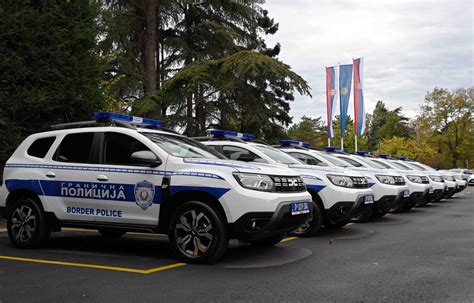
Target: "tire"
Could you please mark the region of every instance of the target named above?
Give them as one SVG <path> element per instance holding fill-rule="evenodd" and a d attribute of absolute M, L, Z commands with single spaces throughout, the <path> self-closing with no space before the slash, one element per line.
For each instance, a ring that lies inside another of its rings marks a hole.
<path fill-rule="evenodd" d="M 29 249 L 39 247 L 41 243 L 48 239 L 51 231 L 44 212 L 37 202 L 31 198 L 27 197 L 20 197 L 19 199 L 13 202 L 11 206 L 8 207 L 7 216 L 7 225 L 8 235 L 13 245 L 18 248 Z"/>
<path fill-rule="evenodd" d="M 123 236 L 126 232 L 125 230 L 110 228 L 99 228 L 98 230 L 100 234 L 104 237 L 109 238 L 117 238 Z"/>
<path fill-rule="evenodd" d="M 381 211 L 380 210 L 373 212 L 372 217 L 373 218 L 379 218 L 384 217 L 387 213 L 388 215 L 389 211 Z"/>
<path fill-rule="evenodd" d="M 200 264 L 207 263 L 213 263 L 220 259 L 225 253 L 229 242 L 227 228 L 227 223 L 225 217 L 205 203 L 196 201 L 191 201 L 183 204 L 177 208 L 171 220 L 169 232 L 169 237 L 171 249 L 178 258 L 189 263 L 196 263 Z"/>
<path fill-rule="evenodd" d="M 345 219 L 347 220 L 337 222 L 333 223 L 335 222 L 327 222 L 326 225 L 327 228 L 341 228 L 345 226 L 349 223 L 350 219 Z"/>
<path fill-rule="evenodd" d="M 372 208 L 367 208 L 369 209 L 365 209 L 364 211 L 359 217 L 355 218 L 355 221 L 359 223 L 365 223 L 370 221 L 374 215 L 374 212 Z"/>
<path fill-rule="evenodd" d="M 319 205 L 318 204 L 318 203 L 313 202 L 313 209 L 311 213 L 311 217 L 304 223 L 300 225 L 301 226 L 297 229 L 291 232 L 292 237 L 293 236 L 304 237 L 309 237 L 314 235 L 321 230 L 323 223 L 323 211 Z"/>
<path fill-rule="evenodd" d="M 284 237 L 284 235 L 277 235 L 279 236 L 275 236 L 260 240 L 256 241 L 251 241 L 250 244 L 257 247 L 270 247 L 275 245 L 281 242 L 281 241 Z"/>

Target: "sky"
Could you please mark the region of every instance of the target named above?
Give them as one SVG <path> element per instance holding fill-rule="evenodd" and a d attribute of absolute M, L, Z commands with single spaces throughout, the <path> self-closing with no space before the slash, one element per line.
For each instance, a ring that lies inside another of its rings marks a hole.
<path fill-rule="evenodd" d="M 364 57 L 364 95 L 366 112 L 371 113 L 377 101 L 382 99 L 390 110 L 401 106 L 405 115 L 409 117 L 416 116 L 427 92 L 436 87 L 452 89 L 474 86 L 474 36 L 473 29 L 474 1 L 448 0 L 444 1 L 410 0 L 405 1 L 379 0 L 346 1 L 334 0 L 266 0 L 262 7 L 269 11 L 269 15 L 279 23 L 279 30 L 275 35 L 266 37 L 267 44 L 271 46 L 278 42 L 283 46 L 279 58 L 307 81 L 311 87 L 312 98 L 295 93 L 295 101 L 291 103 L 291 114 L 294 118 L 293 122 L 298 122 L 303 115 L 314 117 L 326 116 L 325 77 L 325 66 L 352 63 L 352 58 Z M 352 95 L 348 114 L 353 116 Z"/>

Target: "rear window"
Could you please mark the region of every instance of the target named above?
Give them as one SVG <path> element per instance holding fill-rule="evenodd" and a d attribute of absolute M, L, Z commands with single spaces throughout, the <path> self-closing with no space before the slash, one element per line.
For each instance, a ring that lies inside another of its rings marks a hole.
<path fill-rule="evenodd" d="M 55 141 L 56 137 L 45 137 L 47 138 L 42 138 L 35 140 L 27 150 L 27 154 L 33 157 L 40 158 L 44 158 L 49 150 L 54 141 Z"/>
<path fill-rule="evenodd" d="M 54 158 L 55 161 L 65 162 L 72 163 L 89 163 L 92 146 L 92 142 L 94 137 L 94 133 L 78 133 L 76 134 L 72 134 L 66 135 L 56 151 Z"/>

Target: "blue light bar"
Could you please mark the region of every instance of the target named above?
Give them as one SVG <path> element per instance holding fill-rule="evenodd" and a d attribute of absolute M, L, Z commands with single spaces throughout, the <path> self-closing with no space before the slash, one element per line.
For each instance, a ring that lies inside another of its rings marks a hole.
<path fill-rule="evenodd" d="M 406 161 L 410 160 L 409 159 L 409 157 L 407 156 L 403 156 L 399 157 L 399 160 Z"/>
<path fill-rule="evenodd" d="M 349 149 L 347 148 L 343 148 L 343 150 L 342 151 L 346 153 L 349 153 Z"/>
<path fill-rule="evenodd" d="M 372 153 L 368 151 L 359 151 L 355 152 L 356 155 L 363 156 L 368 156 L 372 155 Z"/>
<path fill-rule="evenodd" d="M 250 134 L 239 133 L 237 132 L 225 130 L 211 129 L 206 131 L 214 137 L 235 137 L 240 138 L 243 140 L 249 141 L 255 138 L 255 136 Z"/>
<path fill-rule="evenodd" d="M 307 148 L 310 148 L 311 145 L 307 142 L 296 141 L 292 140 L 281 140 L 279 141 L 280 145 L 285 146 L 299 146 Z"/>
<path fill-rule="evenodd" d="M 157 120 L 133 116 L 123 114 L 108 112 L 93 112 L 93 119 L 98 122 L 112 122 L 115 120 L 128 122 L 136 125 L 149 126 L 160 127 L 164 125 L 161 121 Z"/>
<path fill-rule="evenodd" d="M 342 150 L 338 147 L 333 147 L 329 146 L 324 149 L 328 152 L 342 152 Z"/>
<path fill-rule="evenodd" d="M 393 157 L 389 154 L 381 154 L 380 153 L 379 158 L 388 159 L 392 158 Z"/>

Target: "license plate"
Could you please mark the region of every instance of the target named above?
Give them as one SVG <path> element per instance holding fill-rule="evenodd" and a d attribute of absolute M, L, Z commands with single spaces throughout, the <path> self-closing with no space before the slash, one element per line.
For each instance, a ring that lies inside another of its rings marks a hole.
<path fill-rule="evenodd" d="M 310 202 L 296 202 L 291 204 L 291 213 L 292 215 L 296 215 L 308 213 L 310 212 L 309 203 Z"/>
<path fill-rule="evenodd" d="M 367 204 L 372 204 L 374 202 L 374 198 L 373 195 L 366 195 L 368 196 L 364 196 L 364 203 Z"/>
<path fill-rule="evenodd" d="M 434 191 L 433 187 L 429 187 L 429 192 L 431 195 Z"/>
<path fill-rule="evenodd" d="M 405 190 L 403 194 L 404 199 L 405 198 L 410 196 L 410 194 L 409 190 Z"/>

